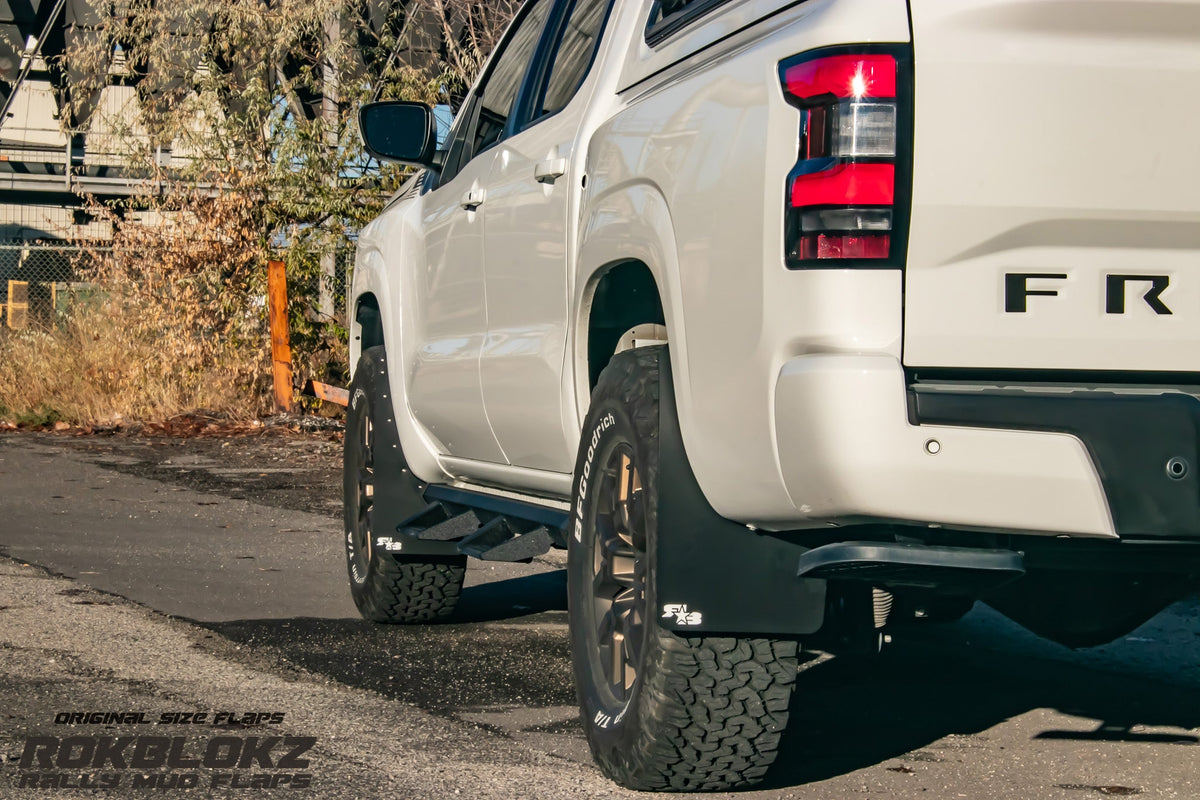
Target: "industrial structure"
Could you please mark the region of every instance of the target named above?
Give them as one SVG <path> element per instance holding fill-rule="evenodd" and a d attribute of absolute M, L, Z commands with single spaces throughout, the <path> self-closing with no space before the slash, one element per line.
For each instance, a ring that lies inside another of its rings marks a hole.
<path fill-rule="evenodd" d="M 78 104 L 81 112 L 65 126 L 60 123 L 63 110 L 69 107 L 70 89 L 78 77 L 63 70 L 61 55 L 83 37 L 94 34 L 96 19 L 86 0 L 3 0 L 0 4 L 0 234 L 0 242 L 22 242 L 32 240 L 91 239 L 105 234 L 79 211 L 79 190 L 94 192 L 100 198 L 129 192 L 124 182 L 109 175 L 111 164 L 99 153 L 88 153 L 88 127 L 101 103 L 120 103 L 121 90 L 100 92 Z M 100 145 L 101 139 L 93 136 L 92 145 Z M 68 135 L 63 128 L 80 132 Z"/>
<path fill-rule="evenodd" d="M 145 178 L 128 169 L 131 137 L 137 137 L 139 108 L 156 100 L 143 77 L 145 65 L 130 66 L 120 42 L 98 41 L 105 33 L 98 0 L 0 0 L 0 312 L 6 304 L 10 312 L 3 322 L 16 322 L 22 293 L 37 294 L 39 285 L 69 281 L 79 246 L 100 247 L 112 234 L 111 223 L 89 215 L 87 201 L 112 202 L 146 190 Z M 348 6 L 356 11 L 329 19 L 323 36 L 353 41 L 358 58 L 354 68 L 378 72 L 385 64 L 374 62 L 381 57 L 419 67 L 440 48 L 443 20 L 430 17 L 429 3 L 370 0 Z M 339 76 L 332 65 L 325 64 L 317 88 L 296 92 L 288 101 L 296 119 L 309 120 L 339 114 Z M 66 55 L 87 46 L 107 46 L 110 57 L 105 81 L 81 73 Z M 186 162 L 187 155 L 162 142 L 153 152 L 158 166 L 168 169 Z M 289 81 L 305 66 L 298 59 L 274 65 L 280 81 Z M 322 255 L 322 270 L 333 280 L 338 269 L 334 253 Z M 380 57 L 378 44 L 386 36 L 402 43 Z M 334 314 L 333 298 L 322 290 L 321 314 Z M 194 34 L 197 20 L 180 20 Z M 137 4 L 130 4 L 128 13 L 137 13 Z"/>
<path fill-rule="evenodd" d="M 136 181 L 124 172 L 121 156 L 140 103 L 153 102 L 141 82 L 141 70 L 128 68 L 119 42 L 110 43 L 109 79 L 97 86 L 63 56 L 103 35 L 97 0 L 0 0 L 0 242 L 39 240 L 87 240 L 106 236 L 104 226 L 94 224 L 81 210 L 81 194 L 105 200 L 128 195 L 136 191 Z M 378 71 L 384 64 L 372 63 L 381 37 L 404 28 L 403 45 L 383 57 L 419 66 L 440 47 L 441 20 L 416 18 L 429 12 L 427 3 L 360 2 L 351 18 L 330 19 L 325 37 L 353 37 L 360 68 Z M 310 119 L 338 112 L 338 75 L 327 65 L 318 90 L 300 92 L 289 100 L 297 117 Z M 293 77 L 303 66 L 298 60 L 275 65 L 282 80 Z M 181 155 L 166 150 L 157 152 L 160 166 L 170 167 Z M 181 24 L 195 26 L 196 20 L 181 20 Z"/>

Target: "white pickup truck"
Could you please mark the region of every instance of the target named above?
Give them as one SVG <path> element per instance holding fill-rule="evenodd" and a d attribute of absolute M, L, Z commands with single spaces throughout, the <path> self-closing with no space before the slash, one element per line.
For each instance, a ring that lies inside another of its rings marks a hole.
<path fill-rule="evenodd" d="M 443 620 L 459 598 L 466 556 L 517 561 L 566 546 L 572 655 L 586 735 L 602 771 L 632 789 L 729 790 L 761 779 L 776 754 L 796 680 L 799 646 L 869 653 L 907 624 L 959 617 L 980 598 L 1037 633 L 1074 647 L 1121 637 L 1197 585 L 1200 558 L 1200 112 L 1191 101 L 1200 71 L 1200 1 L 1036 0 L 526 0 L 441 143 L 428 107 L 395 101 L 362 108 L 363 139 L 375 157 L 422 166 L 360 238 L 350 306 L 354 371 L 346 441 L 346 547 L 353 596 L 365 617 L 387 623 Z"/>

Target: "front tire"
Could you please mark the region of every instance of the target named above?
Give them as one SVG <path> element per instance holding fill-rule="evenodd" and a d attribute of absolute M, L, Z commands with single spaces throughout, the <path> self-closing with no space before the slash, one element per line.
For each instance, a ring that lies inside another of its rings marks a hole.
<path fill-rule="evenodd" d="M 658 535 L 687 535 L 686 531 L 657 532 L 659 361 L 667 355 L 664 347 L 634 349 L 616 355 L 602 373 L 592 397 L 576 467 L 568 561 L 569 624 L 573 666 L 584 728 L 595 760 L 606 775 L 626 787 L 639 790 L 714 791 L 741 788 L 760 781 L 776 757 L 797 673 L 798 644 L 791 640 L 720 636 L 681 637 L 657 625 L 655 541 Z"/>
<path fill-rule="evenodd" d="M 377 430 L 395 423 L 386 375 L 387 365 L 383 346 L 364 350 L 349 390 L 351 398 L 347 411 L 343 466 L 345 548 L 352 597 L 361 615 L 366 619 L 383 623 L 421 623 L 442 620 L 452 614 L 459 598 L 465 573 L 466 556 L 401 556 L 386 549 L 395 532 L 382 532 L 386 540 L 381 543 L 374 529 L 374 510 L 376 491 L 386 491 L 388 476 L 380 475 L 376 469 Z"/>

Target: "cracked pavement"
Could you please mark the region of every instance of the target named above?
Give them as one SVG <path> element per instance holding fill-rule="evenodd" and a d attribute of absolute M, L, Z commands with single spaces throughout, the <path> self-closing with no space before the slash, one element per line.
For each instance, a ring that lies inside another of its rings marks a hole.
<path fill-rule="evenodd" d="M 21 434 L 0 438 L 0 798 L 163 795 L 164 790 L 20 789 L 20 757 L 28 736 L 168 736 L 199 742 L 218 735 L 315 737 L 308 788 L 238 789 L 202 784 L 184 797 L 244 797 L 264 791 L 280 796 L 344 798 L 469 796 L 504 798 L 625 796 L 593 768 L 577 719 L 567 648 L 563 558 L 554 552 L 530 565 L 471 564 L 461 612 L 447 625 L 377 626 L 359 620 L 349 599 L 331 476 L 337 453 L 326 435 L 262 444 L 153 445 L 137 440 L 97 443 Z M 1193 600 L 1176 605 L 1126 638 L 1103 648 L 1075 652 L 1037 639 L 982 606 L 955 625 L 932 626 L 900 637 L 877 661 L 855 661 L 807 653 L 780 759 L 763 789 L 739 794 L 748 798 L 1064 798 L 1115 796 L 1190 798 L 1200 796 L 1200 606 Z M 208 725 L 57 725 L 57 713 L 87 711 L 190 712 L 285 712 L 280 725 L 231 729 Z M 279 454 L 323 449 L 323 458 L 287 459 Z M 236 447 L 247 451 L 236 459 L 220 456 Z"/>

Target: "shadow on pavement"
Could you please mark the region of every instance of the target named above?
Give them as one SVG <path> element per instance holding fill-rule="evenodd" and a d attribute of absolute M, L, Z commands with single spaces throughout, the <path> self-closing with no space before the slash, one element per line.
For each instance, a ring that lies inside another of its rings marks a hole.
<path fill-rule="evenodd" d="M 464 588 L 457 614 L 445 623 L 426 625 L 381 625 L 357 619 L 304 618 L 248 620 L 201 624 L 238 644 L 274 649 L 295 665 L 354 687 L 363 688 L 434 711 L 461 712 L 515 705 L 538 707 L 569 705 L 576 703 L 567 649 L 565 571 L 559 570 Z"/>
<path fill-rule="evenodd" d="M 1188 729 L 1200 726 L 1200 690 L 1013 653 L 939 645 L 933 632 L 921 635 L 925 641 L 899 643 L 873 663 L 832 659 L 800 673 L 780 756 L 763 788 L 778 788 L 822 780 L 894 759 L 913 761 L 946 761 L 968 756 L 961 752 L 987 746 L 981 732 L 1034 709 L 1045 708 L 1090 721 L 1076 730 L 1045 730 L 1033 738 L 1196 745 L 1200 738 L 1185 732 L 1136 732 L 1134 726 L 1165 726 Z"/>
<path fill-rule="evenodd" d="M 566 570 L 558 570 L 472 586 L 465 587 L 451 623 L 471 623 L 509 620 L 537 613 L 555 611 L 566 613 L 567 607 Z"/>
<path fill-rule="evenodd" d="M 1045 730 L 1033 738 L 1196 745 L 1200 738 L 1187 732 L 1137 732 L 1137 725 L 1200 728 L 1200 688 L 1183 681 L 1180 685 L 1014 652 L 993 651 L 956 642 L 952 624 L 900 640 L 876 660 L 829 659 L 801 671 L 791 709 L 791 722 L 777 763 L 760 789 L 778 789 L 826 779 L 888 761 L 945 761 L 968 757 L 970 749 L 987 747 L 985 730 L 1037 708 L 1049 708 L 1086 721 L 1075 730 Z M 237 643 L 271 648 L 305 670 L 440 713 L 460 714 L 492 708 L 569 706 L 576 703 L 567 643 L 565 573 L 557 571 L 465 588 L 459 614 L 446 624 L 389 627 L 361 621 L 300 618 L 284 620 L 246 620 L 205 625 Z"/>

